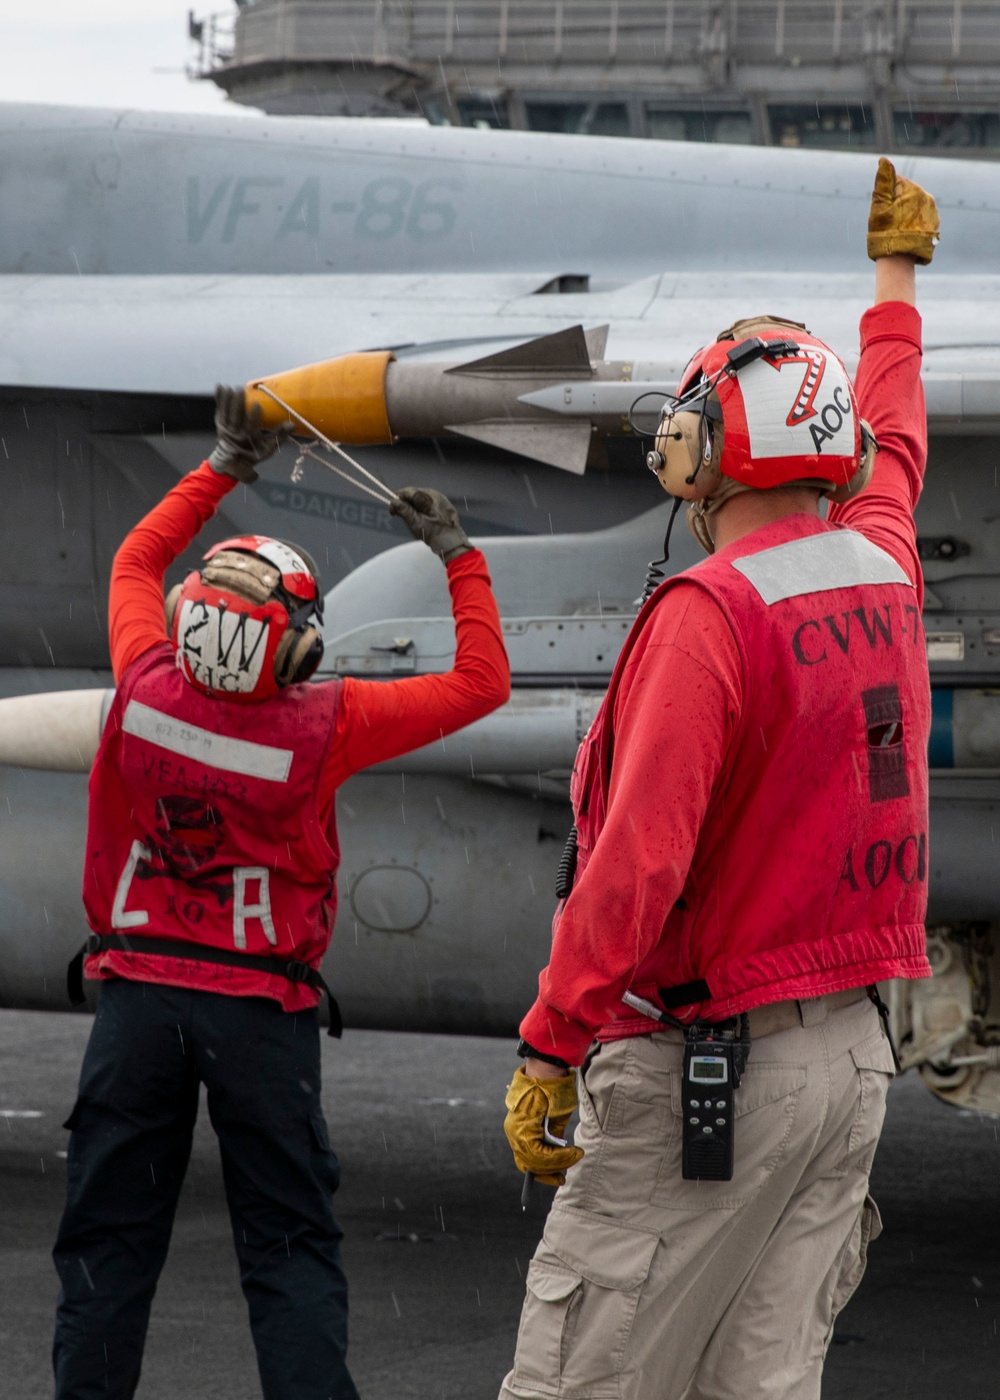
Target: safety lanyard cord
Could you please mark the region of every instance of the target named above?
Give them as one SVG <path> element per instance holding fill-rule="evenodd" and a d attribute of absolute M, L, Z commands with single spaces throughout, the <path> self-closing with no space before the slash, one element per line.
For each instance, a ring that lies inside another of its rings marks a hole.
<path fill-rule="evenodd" d="M 300 445 L 299 461 L 307 456 L 335 473 L 359 490 L 368 494 L 373 497 L 382 504 L 390 504 L 396 499 L 395 495 L 386 496 L 360 481 L 356 480 L 347 472 L 333 463 L 323 458 L 308 445 Z"/>
<path fill-rule="evenodd" d="M 266 394 L 286 412 L 310 431 L 329 450 L 340 456 L 385 494 L 377 497 L 374 491 L 353 479 L 340 469 L 314 453 L 308 448 L 303 448 L 303 455 L 308 455 L 318 462 L 334 471 L 355 486 L 380 500 L 385 504 L 389 504 L 398 499 L 395 493 L 376 476 L 344 450 L 339 444 L 332 441 L 304 416 L 288 404 L 267 385 L 263 383 L 257 383 L 253 387 L 257 390 Z"/>

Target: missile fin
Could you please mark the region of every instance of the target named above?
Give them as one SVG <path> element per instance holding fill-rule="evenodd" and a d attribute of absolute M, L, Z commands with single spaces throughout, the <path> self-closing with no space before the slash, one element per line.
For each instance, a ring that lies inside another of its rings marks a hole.
<path fill-rule="evenodd" d="M 488 377 L 526 376 L 534 373 L 575 377 L 590 377 L 593 372 L 588 342 L 582 326 L 577 325 L 564 330 L 535 338 L 506 350 L 472 361 L 449 367 L 445 372 L 449 374 L 482 375 Z"/>
<path fill-rule="evenodd" d="M 588 421 L 548 424 L 525 422 L 491 422 L 487 421 L 448 426 L 448 431 L 494 446 L 579 475 L 585 472 L 591 437 L 591 427 Z"/>
<path fill-rule="evenodd" d="M 609 324 L 592 328 L 584 332 L 589 356 L 592 361 L 598 361 L 604 358 L 609 331 Z"/>

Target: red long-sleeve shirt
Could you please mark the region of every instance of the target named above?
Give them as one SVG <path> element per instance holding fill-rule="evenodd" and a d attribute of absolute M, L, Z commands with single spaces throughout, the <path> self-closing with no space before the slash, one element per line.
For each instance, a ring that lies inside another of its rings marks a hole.
<path fill-rule="evenodd" d="M 653 612 L 636 643 L 620 685 L 613 714 L 614 747 L 605 821 L 585 868 L 556 918 L 549 964 L 540 974 L 538 999 L 521 1024 L 521 1036 L 535 1048 L 579 1064 L 594 1036 L 606 1022 L 610 988 L 617 999 L 657 945 L 688 877 L 706 813 L 739 729 L 746 684 L 739 647 L 725 613 L 704 589 L 682 580 Z M 862 353 L 855 384 L 861 412 L 881 444 L 871 484 L 857 500 L 831 508 L 828 521 L 857 530 L 894 557 L 923 597 L 912 512 L 920 492 L 926 456 L 926 421 L 920 379 L 920 318 L 914 307 L 886 302 L 866 312 L 861 323 Z"/>
<path fill-rule="evenodd" d="M 479 550 L 471 550 L 446 566 L 456 628 L 455 666 L 449 673 L 385 682 L 344 679 L 337 723 L 319 787 L 320 819 L 330 822 L 336 789 L 353 773 L 426 745 L 483 717 L 509 698 L 510 672 L 485 559 Z M 233 478 L 216 473 L 207 462 L 184 478 L 130 533 L 117 551 L 112 569 L 109 605 L 109 637 L 115 681 L 149 648 L 163 642 L 165 635 L 163 580 L 166 569 L 189 544 L 236 483 Z"/>

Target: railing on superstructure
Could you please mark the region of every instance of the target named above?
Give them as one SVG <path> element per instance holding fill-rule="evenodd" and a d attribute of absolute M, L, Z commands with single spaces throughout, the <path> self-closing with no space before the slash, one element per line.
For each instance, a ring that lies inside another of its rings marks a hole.
<path fill-rule="evenodd" d="M 875 57 L 909 65 L 994 67 L 1000 60 L 1000 8 L 995 0 L 726 0 L 723 4 L 709 0 L 257 0 L 231 12 L 194 22 L 205 24 L 200 74 L 207 76 L 220 67 L 276 60 L 398 62 L 408 67 L 448 61 L 500 65 L 607 64 L 646 66 L 724 59 L 737 64 L 831 64 L 864 62 Z"/>
<path fill-rule="evenodd" d="M 819 147 L 942 150 L 980 156 L 1000 156 L 1000 0 L 243 0 L 237 11 L 189 22 L 200 55 L 191 75 L 213 79 L 236 99 L 277 112 L 423 114 L 435 121 L 605 135 Z"/>

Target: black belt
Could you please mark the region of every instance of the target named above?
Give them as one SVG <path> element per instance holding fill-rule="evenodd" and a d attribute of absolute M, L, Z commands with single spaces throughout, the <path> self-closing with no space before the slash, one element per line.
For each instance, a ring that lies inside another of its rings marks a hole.
<path fill-rule="evenodd" d="M 321 973 L 304 962 L 275 956 L 253 954 L 201 945 L 178 939 L 142 936 L 133 938 L 122 935 L 105 935 L 91 934 L 69 964 L 67 971 L 67 990 L 72 1006 L 81 1005 L 85 999 L 83 988 L 83 961 L 86 956 L 111 951 L 176 957 L 185 960 L 249 969 L 281 976 L 294 983 L 301 982 L 322 992 L 327 997 L 330 1020 L 328 1035 L 341 1038 L 343 1026 L 339 1005 Z"/>

